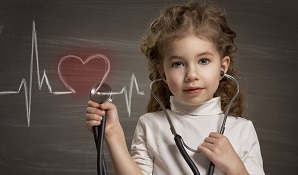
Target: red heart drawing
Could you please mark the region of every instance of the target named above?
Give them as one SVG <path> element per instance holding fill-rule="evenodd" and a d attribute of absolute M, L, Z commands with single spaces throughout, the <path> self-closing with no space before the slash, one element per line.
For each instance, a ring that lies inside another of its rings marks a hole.
<path fill-rule="evenodd" d="M 89 57 L 84 61 L 79 57 L 75 55 L 68 55 L 61 58 L 58 65 L 58 73 L 61 80 L 68 90 L 69 90 L 73 93 L 83 93 L 85 94 L 89 92 L 92 87 L 96 84 L 100 83 L 99 88 L 103 82 L 104 82 L 110 70 L 110 63 L 108 59 L 105 55 L 99 54 L 94 54 Z"/>

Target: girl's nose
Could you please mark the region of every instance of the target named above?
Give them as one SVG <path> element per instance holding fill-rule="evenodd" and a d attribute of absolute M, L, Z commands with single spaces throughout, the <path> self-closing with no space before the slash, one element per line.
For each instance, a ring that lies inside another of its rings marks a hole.
<path fill-rule="evenodd" d="M 194 81 L 199 79 L 199 75 L 197 67 L 193 66 L 190 66 L 186 71 L 185 80 L 188 82 Z"/>

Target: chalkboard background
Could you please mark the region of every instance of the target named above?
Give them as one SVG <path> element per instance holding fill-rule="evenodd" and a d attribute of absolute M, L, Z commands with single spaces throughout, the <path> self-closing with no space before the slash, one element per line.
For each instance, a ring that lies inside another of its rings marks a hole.
<path fill-rule="evenodd" d="M 64 175 L 69 174 L 96 174 L 96 155 L 95 146 L 92 134 L 87 131 L 84 117 L 86 106 L 89 96 L 87 91 L 79 91 L 75 94 L 64 94 L 58 95 L 54 92 L 69 92 L 67 88 L 59 78 L 58 69 L 59 60 L 67 55 L 79 56 L 84 62 L 92 54 L 104 54 L 109 59 L 111 66 L 106 82 L 111 86 L 114 92 L 121 92 L 122 88 L 127 88 L 127 98 L 124 92 L 113 96 L 113 100 L 118 108 L 121 122 L 124 128 L 129 147 L 137 120 L 145 111 L 146 102 L 149 96 L 149 82 L 146 69 L 146 62 L 139 48 L 139 42 L 149 23 L 166 4 L 176 3 L 180 1 L 151 1 L 113 0 L 109 1 L 93 0 L 80 1 L 76 0 L 47 0 L 23 1 L 1 0 L 0 5 L 0 174 L 10 175 L 19 174 L 27 175 L 38 174 Z M 298 20 L 297 1 L 275 1 L 262 2 L 255 0 L 231 1 L 214 1 L 227 9 L 230 26 L 237 32 L 238 58 L 238 65 L 241 75 L 240 81 L 246 92 L 248 104 L 245 116 L 249 118 L 254 122 L 260 141 L 266 174 L 298 174 L 298 168 L 297 103 L 298 93 L 297 72 Z M 86 73 L 71 75 L 75 72 L 85 68 L 76 67 L 69 63 L 64 65 L 64 77 L 68 76 L 69 85 L 78 88 L 78 83 L 74 77 L 81 77 L 80 81 L 89 80 L 94 74 Z M 105 153 L 110 174 L 114 174 L 106 148 Z M 104 68 L 105 64 L 102 59 L 97 68 Z M 137 86 L 145 95 L 137 94 Z M 128 92 L 132 87 L 132 95 Z M 97 72 L 101 75 L 101 80 L 103 72 Z"/>

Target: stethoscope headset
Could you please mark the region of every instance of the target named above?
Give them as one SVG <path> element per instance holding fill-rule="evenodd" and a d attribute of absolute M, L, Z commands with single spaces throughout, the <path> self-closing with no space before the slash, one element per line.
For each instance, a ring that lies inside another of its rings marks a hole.
<path fill-rule="evenodd" d="M 159 104 L 165 114 L 167 119 L 170 126 L 170 129 L 174 137 L 175 143 L 182 156 L 189 166 L 192 171 L 194 175 L 200 175 L 200 173 L 196 166 L 186 151 L 185 147 L 190 151 L 198 153 L 198 151 L 190 147 L 184 142 L 182 137 L 177 133 L 169 115 L 167 111 L 162 103 L 154 93 L 152 87 L 156 82 L 160 81 L 165 80 L 165 78 L 161 78 L 155 80 L 151 82 L 150 87 L 150 91 L 152 95 Z M 103 154 L 103 150 L 104 134 L 106 123 L 106 118 L 104 115 L 101 122 L 100 126 L 94 126 L 93 129 L 94 138 L 97 150 L 97 175 L 107 175 L 107 171 Z M 90 92 L 91 101 L 92 100 L 98 103 L 102 103 L 106 101 L 112 101 L 111 93 L 111 89 L 109 85 L 102 83 L 103 84 L 98 84 L 93 87 Z M 237 97 L 239 93 L 239 84 L 237 79 L 221 71 L 220 76 L 228 78 L 234 81 L 237 86 L 237 92 L 231 100 L 225 112 L 221 127 L 219 131 L 220 134 L 224 134 L 227 117 L 231 107 L 234 101 Z M 215 165 L 210 161 L 207 175 L 213 175 L 215 167 Z"/>

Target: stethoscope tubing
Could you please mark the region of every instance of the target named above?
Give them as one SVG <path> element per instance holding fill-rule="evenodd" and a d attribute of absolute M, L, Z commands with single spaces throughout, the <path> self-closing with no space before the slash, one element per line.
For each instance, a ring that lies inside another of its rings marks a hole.
<path fill-rule="evenodd" d="M 200 175 L 200 173 L 196 166 L 190 157 L 187 153 L 183 145 L 182 137 L 178 134 L 177 133 L 174 137 L 174 139 L 178 149 L 180 152 L 182 156 L 189 166 L 194 174 L 195 175 Z"/>
<path fill-rule="evenodd" d="M 151 82 L 150 87 L 150 91 L 152 95 L 159 104 L 162 109 L 163 113 L 164 112 L 170 126 L 171 131 L 174 136 L 174 138 L 176 145 L 182 156 L 189 166 L 192 171 L 193 171 L 194 175 L 200 175 L 200 173 L 196 166 L 185 150 L 185 147 L 190 150 L 196 152 L 198 151 L 196 151 L 185 144 L 181 136 L 177 133 L 169 115 L 167 111 L 162 103 L 155 94 L 152 89 L 153 84 L 157 82 L 158 81 L 164 80 L 164 78 L 160 78 L 155 80 Z M 233 77 L 229 75 L 224 73 L 220 76 L 225 77 L 226 77 L 232 80 L 236 83 L 237 87 L 237 91 L 233 98 L 231 100 L 225 112 L 222 124 L 219 132 L 220 134 L 224 134 L 227 117 L 231 107 L 234 101 L 238 95 L 239 93 L 239 82 Z M 215 165 L 210 160 L 210 162 L 207 175 L 213 175 L 214 173 Z"/>
<path fill-rule="evenodd" d="M 103 153 L 104 133 L 105 128 L 106 124 L 106 118 L 105 116 L 102 118 L 101 125 L 95 127 L 95 126 L 91 129 L 93 129 L 94 137 L 95 142 L 97 150 L 97 174 L 100 175 L 105 175 L 107 174 L 104 157 Z"/>
<path fill-rule="evenodd" d="M 102 118 L 101 124 L 98 126 L 94 126 L 92 127 L 97 151 L 97 174 L 100 175 L 107 175 L 107 170 L 103 153 L 104 142 L 105 134 L 106 122 L 106 118 L 105 114 Z M 90 96 L 93 101 L 100 103 L 102 103 L 106 101 L 112 101 L 111 93 L 111 89 L 110 86 L 104 83 L 100 84 L 98 84 L 93 87 L 90 92 Z"/>

